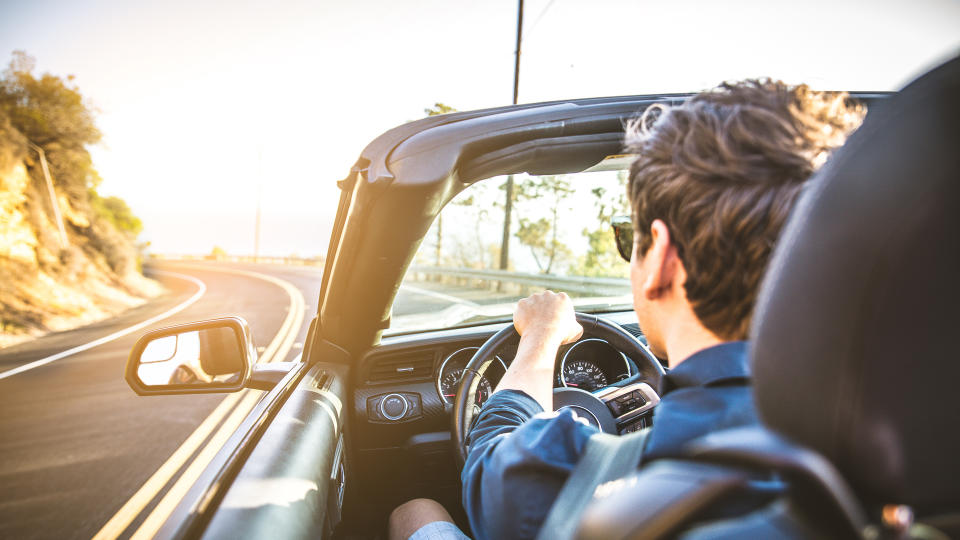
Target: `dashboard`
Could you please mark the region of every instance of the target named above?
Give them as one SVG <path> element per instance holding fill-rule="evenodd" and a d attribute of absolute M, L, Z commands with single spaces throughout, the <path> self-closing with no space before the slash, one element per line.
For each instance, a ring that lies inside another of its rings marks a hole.
<path fill-rule="evenodd" d="M 591 392 L 605 388 L 613 383 L 622 381 L 637 373 L 637 369 L 627 356 L 601 338 L 584 338 L 560 348 L 554 376 L 554 388 L 566 387 L 577 388 Z M 453 403 L 464 368 L 480 347 L 472 346 L 459 349 L 444 357 L 436 374 L 437 395 L 447 404 Z M 490 396 L 516 355 L 516 346 L 498 350 L 494 360 L 481 367 L 482 376 L 474 400 L 477 405 L 482 405 Z"/>
<path fill-rule="evenodd" d="M 350 393 L 344 406 L 354 464 L 345 474 L 353 476 L 360 492 L 364 493 L 364 508 L 379 505 L 386 514 L 403 501 L 421 496 L 441 501 L 459 501 L 461 490 L 452 441 L 453 400 L 465 365 L 488 339 L 510 323 L 497 323 L 477 326 L 414 333 L 383 338 L 381 344 L 365 353 L 350 372 Z M 553 385 L 575 395 L 577 389 L 591 391 L 610 411 L 618 433 L 627 433 L 648 426 L 659 398 L 640 377 L 637 363 L 594 335 L 587 334 L 580 341 L 559 349 Z M 483 371 L 484 381 L 478 387 L 473 403 L 481 404 L 489 398 L 516 355 L 518 340 L 503 345 Z M 642 340 L 633 311 L 602 315 Z"/>
<path fill-rule="evenodd" d="M 356 441 L 360 449 L 409 447 L 425 438 L 444 438 L 448 442 L 453 403 L 464 367 L 488 338 L 507 325 L 501 323 L 481 326 L 434 331 L 384 338 L 381 344 L 364 355 L 355 374 L 353 406 L 357 424 Z M 602 339 L 588 334 L 576 342 L 562 347 L 558 351 L 554 380 L 554 388 L 574 388 L 591 392 L 605 400 L 606 396 L 621 393 L 624 385 L 637 383 L 638 366 L 636 362 Z M 493 392 L 513 360 L 519 343 L 518 339 L 502 346 L 482 369 L 482 378 L 474 397 L 475 405 L 482 405 Z M 643 341 L 632 312 L 603 315 Z M 637 426 L 645 425 L 645 421 L 637 421 Z"/>

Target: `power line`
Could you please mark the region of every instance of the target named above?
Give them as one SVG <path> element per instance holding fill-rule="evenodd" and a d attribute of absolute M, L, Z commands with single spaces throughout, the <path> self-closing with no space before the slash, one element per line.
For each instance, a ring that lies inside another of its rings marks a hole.
<path fill-rule="evenodd" d="M 537 17 L 527 30 L 527 37 L 529 38 L 532 33 L 539 23 L 543 18 L 547 12 L 552 6 L 556 0 L 550 0 L 546 5 L 541 11 Z"/>

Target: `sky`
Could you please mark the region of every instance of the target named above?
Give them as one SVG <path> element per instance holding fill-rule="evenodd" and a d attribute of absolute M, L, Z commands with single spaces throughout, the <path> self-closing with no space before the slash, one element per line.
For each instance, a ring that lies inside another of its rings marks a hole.
<path fill-rule="evenodd" d="M 207 253 L 216 245 L 233 254 L 252 254 L 258 199 L 262 214 L 261 254 L 312 256 L 325 253 L 339 193 L 336 187 L 367 143 L 389 128 L 424 116 L 424 109 L 439 101 L 463 111 L 509 104 L 512 98 L 517 2 L 513 0 L 438 0 L 266 1 L 0 0 L 0 59 L 6 64 L 13 50 L 24 50 L 37 59 L 38 72 L 76 76 L 75 82 L 97 110 L 103 141 L 90 149 L 103 180 L 99 192 L 124 198 L 145 224 L 142 236 L 158 254 Z M 725 80 L 767 76 L 830 90 L 894 90 L 960 50 L 960 0 L 774 2 L 526 0 L 518 101 L 525 103 L 567 98 L 702 90 Z"/>

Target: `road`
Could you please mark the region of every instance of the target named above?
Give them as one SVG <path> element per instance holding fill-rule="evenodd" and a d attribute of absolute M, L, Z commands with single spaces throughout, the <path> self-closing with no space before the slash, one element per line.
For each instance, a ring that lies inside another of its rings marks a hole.
<path fill-rule="evenodd" d="M 214 444 L 220 432 L 229 431 L 232 417 L 241 417 L 263 393 L 249 389 L 240 394 L 216 395 L 137 397 L 124 381 L 122 374 L 127 355 L 139 335 L 149 329 L 226 315 L 238 315 L 248 320 L 263 360 L 293 360 L 299 353 L 319 295 L 321 268 L 242 264 L 167 263 L 147 269 L 169 289 L 165 296 L 108 321 L 52 335 L 0 351 L 0 538 L 104 538 L 149 535 L 151 522 L 162 518 L 165 507 L 175 502 L 183 483 L 189 483 L 190 466 L 202 461 L 204 450 Z M 395 315 L 438 309 L 458 303 L 471 303 L 468 291 L 439 291 L 410 286 L 402 288 L 394 308 Z M 139 329 L 135 327 L 179 308 L 178 312 Z M 86 344 L 90 348 L 59 358 L 55 356 Z M 136 330 L 103 343 L 96 342 L 132 328 Z"/>

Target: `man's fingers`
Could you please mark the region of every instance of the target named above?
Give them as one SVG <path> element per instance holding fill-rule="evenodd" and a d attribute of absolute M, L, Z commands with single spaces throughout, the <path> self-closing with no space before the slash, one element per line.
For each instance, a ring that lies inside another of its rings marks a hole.
<path fill-rule="evenodd" d="M 532 295 L 519 301 L 513 319 L 515 328 L 520 335 L 524 335 L 529 331 L 543 331 L 553 335 L 563 341 L 568 342 L 576 339 L 582 335 L 582 329 L 577 325 L 572 302 L 566 293 L 546 290 Z"/>
<path fill-rule="evenodd" d="M 583 327 L 578 323 L 574 322 L 567 337 L 563 340 L 562 344 L 566 344 L 571 343 L 578 340 L 582 337 L 583 333 Z"/>

